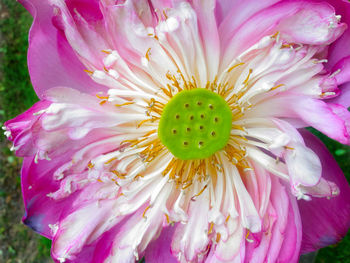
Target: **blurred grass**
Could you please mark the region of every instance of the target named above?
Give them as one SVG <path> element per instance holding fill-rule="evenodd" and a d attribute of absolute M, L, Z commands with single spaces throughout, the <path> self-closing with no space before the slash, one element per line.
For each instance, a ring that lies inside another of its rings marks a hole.
<path fill-rule="evenodd" d="M 13 0 L 1 0 L 0 5 L 0 58 L 1 62 L 0 71 L 0 125 L 6 120 L 12 118 L 30 107 L 37 99 L 30 82 L 27 70 L 26 57 L 28 31 L 32 20 L 30 16 L 20 4 Z M 23 262 L 27 263 L 42 262 L 50 262 L 49 257 L 50 241 L 43 237 L 38 236 L 19 222 L 23 213 L 23 208 L 21 196 L 19 172 L 20 161 L 9 150 L 10 145 L 6 140 L 4 136 L 0 136 L 1 155 L 0 156 L 0 262 L 12 263 Z M 321 249 L 317 256 L 316 263 L 350 263 L 350 234 L 339 244 L 327 248 Z M 330 139 L 318 132 L 314 132 L 320 137 L 330 150 L 350 181 L 350 149 Z"/>

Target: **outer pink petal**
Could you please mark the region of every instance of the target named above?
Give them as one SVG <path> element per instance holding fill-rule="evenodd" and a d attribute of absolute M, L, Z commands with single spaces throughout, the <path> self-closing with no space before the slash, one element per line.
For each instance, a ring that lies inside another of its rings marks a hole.
<path fill-rule="evenodd" d="M 58 222 L 62 212 L 69 209 L 76 195 L 72 195 L 67 199 L 57 202 L 46 195 L 59 189 L 59 182 L 54 181 L 51 176 L 47 175 L 54 172 L 62 163 L 55 161 L 41 161 L 37 164 L 34 163 L 34 158 L 26 157 L 23 162 L 21 182 L 22 186 L 22 192 L 26 211 L 23 218 L 23 222 L 37 232 L 46 237 L 51 239 L 53 234 L 48 224 L 52 225 Z"/>
<path fill-rule="evenodd" d="M 306 145 L 316 152 L 320 158 L 323 168 L 323 178 L 332 181 L 337 184 L 340 190 L 339 196 L 330 199 L 322 198 L 314 198 L 310 201 L 300 200 L 298 203 L 302 221 L 303 228 L 302 253 L 307 253 L 338 242 L 346 233 L 350 226 L 350 188 L 341 170 L 334 159 L 323 144 L 313 135 L 304 130 L 300 132 L 303 135 Z"/>
<path fill-rule="evenodd" d="M 33 15 L 34 19 L 29 38 L 28 61 L 28 65 L 32 83 L 37 94 L 41 98 L 46 90 L 56 86 L 68 86 L 89 93 L 104 90 L 105 88 L 97 84 L 83 71 L 85 68 L 76 56 L 66 39 L 52 23 L 53 12 L 53 8 L 49 5 L 49 1 L 37 0 L 20 0 L 26 9 Z"/>
<path fill-rule="evenodd" d="M 174 263 L 178 262 L 171 252 L 171 243 L 172 239 L 175 229 L 175 227 L 171 226 L 167 226 L 169 227 L 164 228 L 161 233 L 159 237 L 155 241 L 151 242 L 147 248 L 145 256 L 145 261 L 148 263 L 157 263 L 161 262 Z"/>

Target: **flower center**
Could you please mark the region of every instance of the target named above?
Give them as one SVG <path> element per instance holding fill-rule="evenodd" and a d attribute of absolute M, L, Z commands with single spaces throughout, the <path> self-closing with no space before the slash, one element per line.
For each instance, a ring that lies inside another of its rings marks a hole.
<path fill-rule="evenodd" d="M 229 139 L 232 126 L 232 113 L 229 106 L 221 96 L 207 89 L 199 88 L 189 90 L 184 90 L 175 95 L 165 106 L 159 122 L 158 135 L 161 141 L 176 158 L 183 160 L 187 160 L 204 159 L 209 157 L 219 150 L 223 149 L 226 145 Z"/>

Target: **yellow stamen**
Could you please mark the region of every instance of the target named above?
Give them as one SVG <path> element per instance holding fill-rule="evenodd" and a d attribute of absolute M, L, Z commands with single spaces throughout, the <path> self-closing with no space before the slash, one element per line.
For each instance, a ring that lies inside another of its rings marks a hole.
<path fill-rule="evenodd" d="M 192 197 L 191 200 L 194 201 L 195 201 L 198 196 L 199 196 L 204 192 L 208 185 L 205 185 L 201 191 L 197 194 Z"/>
<path fill-rule="evenodd" d="M 150 205 L 148 205 L 144 211 L 142 217 L 146 219 L 148 218 L 145 216 L 146 212 L 150 209 Z"/>
<path fill-rule="evenodd" d="M 279 87 L 286 86 L 284 84 L 280 84 L 278 85 L 273 87 L 269 90 L 272 91 L 278 89 Z"/>
<path fill-rule="evenodd" d="M 148 61 L 150 60 L 150 56 L 149 58 L 151 49 L 152 48 L 148 48 L 147 52 L 146 52 L 145 56 Z"/>
<path fill-rule="evenodd" d="M 93 73 L 94 72 L 86 69 L 84 69 L 84 72 L 89 73 L 87 74 L 92 75 Z"/>
<path fill-rule="evenodd" d="M 211 222 L 210 225 L 209 229 L 208 234 L 211 234 L 213 230 L 214 224 L 215 223 Z"/>
<path fill-rule="evenodd" d="M 240 66 L 246 64 L 243 62 L 236 64 L 229 68 L 227 72 L 230 72 L 234 69 Z"/>
<path fill-rule="evenodd" d="M 118 178 L 122 179 L 126 179 L 125 175 L 121 174 L 117 171 L 115 170 L 110 171 L 118 177 Z"/>
<path fill-rule="evenodd" d="M 278 31 L 273 35 L 270 37 L 273 38 L 273 39 L 279 37 L 277 36 L 281 33 Z"/>
<path fill-rule="evenodd" d="M 249 69 L 249 71 L 248 75 L 244 81 L 243 80 L 243 84 L 248 85 L 248 82 L 251 75 L 253 71 L 252 69 Z"/>
<path fill-rule="evenodd" d="M 107 100 L 110 98 L 107 96 L 102 96 L 98 94 L 96 94 L 96 97 L 103 100 Z"/>
<path fill-rule="evenodd" d="M 114 157 L 110 159 L 106 162 L 103 164 L 109 164 L 117 159 L 118 158 Z"/>
<path fill-rule="evenodd" d="M 166 218 L 167 224 L 170 224 L 170 220 L 169 215 L 165 213 L 166 214 L 164 214 Z"/>
<path fill-rule="evenodd" d="M 125 102 L 127 103 L 119 104 L 115 104 L 116 107 L 120 107 L 130 105 L 135 103 L 133 102 Z"/>

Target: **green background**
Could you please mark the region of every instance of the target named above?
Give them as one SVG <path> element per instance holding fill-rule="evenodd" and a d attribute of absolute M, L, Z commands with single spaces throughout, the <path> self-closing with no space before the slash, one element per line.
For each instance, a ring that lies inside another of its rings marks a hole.
<path fill-rule="evenodd" d="M 5 120 L 12 118 L 30 107 L 37 99 L 30 82 L 27 70 L 26 54 L 28 37 L 28 32 L 32 19 L 29 13 L 17 2 L 13 0 L 0 0 L 0 104 L 0 127 Z M 50 251 L 50 241 L 36 234 L 21 223 L 21 218 L 23 214 L 23 207 L 21 195 L 20 184 L 19 169 L 21 160 L 14 157 L 13 153 L 9 151 L 11 144 L 6 140 L 5 136 L 0 135 L 0 145 L 1 149 L 0 162 L 0 262 L 9 263 L 21 262 L 28 263 L 38 263 L 53 262 L 49 257 Z M 317 263 L 325 262 L 334 263 L 350 263 L 350 234 L 348 233 L 347 237 L 340 243 L 320 250 L 316 259 Z M 345 173 L 348 179 L 350 178 L 350 148 L 342 145 L 332 140 L 321 134 L 316 132 L 317 135 L 322 139 L 334 156 Z"/>

